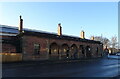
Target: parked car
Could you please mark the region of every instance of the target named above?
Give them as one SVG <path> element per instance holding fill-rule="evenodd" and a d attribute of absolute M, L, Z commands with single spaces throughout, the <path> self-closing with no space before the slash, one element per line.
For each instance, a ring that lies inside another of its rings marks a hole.
<path fill-rule="evenodd" d="M 108 58 L 109 59 L 116 59 L 120 60 L 120 52 L 118 52 L 114 55 L 112 54 L 111 56 L 109 53 Z"/>
<path fill-rule="evenodd" d="M 116 55 L 119 56 L 120 56 L 120 52 L 117 52 Z"/>

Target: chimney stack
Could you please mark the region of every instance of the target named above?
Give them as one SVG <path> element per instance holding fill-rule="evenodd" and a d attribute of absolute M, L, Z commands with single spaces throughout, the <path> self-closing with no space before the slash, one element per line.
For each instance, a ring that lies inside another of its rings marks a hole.
<path fill-rule="evenodd" d="M 58 26 L 58 35 L 61 36 L 62 34 L 62 30 L 61 23 L 59 23 Z"/>
<path fill-rule="evenodd" d="M 84 39 L 85 39 L 85 34 L 83 30 L 81 32 L 81 38 Z"/>
<path fill-rule="evenodd" d="M 94 36 L 93 37 L 92 35 L 91 40 L 94 40 Z"/>
<path fill-rule="evenodd" d="M 19 29 L 19 33 L 22 33 L 23 29 L 23 20 L 21 14 L 20 16 L 20 20 Z"/>

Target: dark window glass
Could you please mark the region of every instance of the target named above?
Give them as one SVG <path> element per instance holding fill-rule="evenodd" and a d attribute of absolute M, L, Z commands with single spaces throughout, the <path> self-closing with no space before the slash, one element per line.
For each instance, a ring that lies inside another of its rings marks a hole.
<path fill-rule="evenodd" d="M 40 44 L 34 44 L 34 54 L 40 54 Z"/>

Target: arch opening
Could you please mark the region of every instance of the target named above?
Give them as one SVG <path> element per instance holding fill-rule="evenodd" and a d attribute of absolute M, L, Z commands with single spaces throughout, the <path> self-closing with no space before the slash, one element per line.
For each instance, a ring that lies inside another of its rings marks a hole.
<path fill-rule="evenodd" d="M 52 43 L 50 46 L 49 55 L 50 59 L 58 59 L 59 57 L 59 45 L 58 47 L 57 43 Z"/>
<path fill-rule="evenodd" d="M 83 45 L 80 45 L 79 50 L 80 50 L 80 54 L 81 56 L 79 57 L 84 58 L 85 56 L 85 50 Z"/>
<path fill-rule="evenodd" d="M 78 49 L 76 45 L 74 43 L 71 47 L 71 58 L 74 59 L 78 58 Z"/>
<path fill-rule="evenodd" d="M 98 56 L 98 46 L 96 49 L 96 56 Z"/>
<path fill-rule="evenodd" d="M 91 50 L 90 46 L 86 46 L 86 57 L 89 58 L 91 57 Z"/>
<path fill-rule="evenodd" d="M 69 58 L 69 46 L 67 44 L 63 44 L 61 47 L 61 58 L 64 59 L 65 58 Z"/>

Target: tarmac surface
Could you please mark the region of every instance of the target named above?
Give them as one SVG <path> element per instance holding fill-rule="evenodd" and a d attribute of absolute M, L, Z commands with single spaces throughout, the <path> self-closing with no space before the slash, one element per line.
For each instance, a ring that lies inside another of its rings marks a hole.
<path fill-rule="evenodd" d="M 108 57 L 110 58 L 100 58 L 92 59 L 76 60 L 68 60 L 62 61 L 64 60 L 58 61 L 34 61 L 24 62 L 8 63 L 4 63 L 2 66 L 2 76 L 3 78 L 12 77 L 87 77 L 85 78 L 90 77 L 99 77 L 103 78 L 103 77 L 116 79 L 120 79 L 120 60 L 118 58 L 112 57 Z"/>

